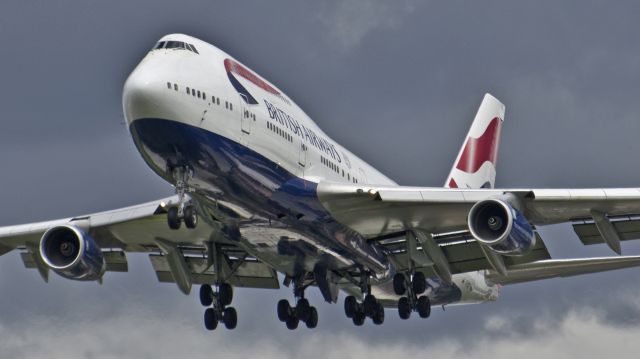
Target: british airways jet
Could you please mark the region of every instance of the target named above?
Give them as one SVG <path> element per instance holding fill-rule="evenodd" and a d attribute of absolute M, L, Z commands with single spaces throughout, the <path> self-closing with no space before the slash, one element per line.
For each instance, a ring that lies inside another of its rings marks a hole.
<path fill-rule="evenodd" d="M 56 220 L 0 228 L 0 255 L 17 249 L 26 267 L 35 269 L 46 282 L 51 271 L 67 279 L 101 282 L 107 271 L 127 272 L 127 252 L 147 253 L 160 282 L 173 282 L 186 295 L 197 285 L 206 329 L 213 330 L 221 323 L 230 330 L 237 326 L 237 310 L 232 306 L 234 287 L 279 288 L 281 282 L 293 290 L 293 302 L 284 299 L 273 305 L 278 318 L 290 329 L 318 326 L 318 312 L 305 296 L 310 287 L 317 287 L 324 301 L 336 303 L 342 290 L 345 315 L 360 327 L 369 317 L 376 326 L 384 322 L 386 308 L 395 308 L 403 320 L 414 314 L 422 318 L 429 317 L 432 306 L 475 303 L 497 300 L 502 285 L 640 266 L 640 256 L 621 256 L 621 240 L 640 239 L 640 188 L 589 189 L 494 189 L 500 131 L 505 118 L 505 106 L 490 94 L 485 95 L 443 187 L 407 187 L 399 185 L 331 139 L 282 91 L 228 54 L 207 43 L 187 35 L 173 34 L 163 37 L 132 72 L 123 88 L 123 109 L 130 132 L 139 153 L 154 172 L 175 187 L 174 196 L 126 208 Z M 568 221 L 584 245 L 604 243 L 618 255 L 600 258 L 552 259 L 536 228 Z"/>

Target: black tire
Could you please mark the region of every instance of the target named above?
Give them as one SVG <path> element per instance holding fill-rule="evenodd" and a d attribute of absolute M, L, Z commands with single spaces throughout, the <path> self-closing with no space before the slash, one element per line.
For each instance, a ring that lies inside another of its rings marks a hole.
<path fill-rule="evenodd" d="M 406 297 L 401 297 L 398 302 L 398 311 L 400 318 L 404 320 L 409 319 L 409 318 L 411 314 L 411 306 L 408 298 Z"/>
<path fill-rule="evenodd" d="M 374 295 L 368 294 L 365 298 L 363 302 L 363 306 L 365 315 L 372 318 L 375 314 L 377 310 L 378 304 L 377 300 Z"/>
<path fill-rule="evenodd" d="M 306 322 L 305 323 L 308 329 L 313 329 L 317 327 L 318 320 L 318 316 L 317 309 L 314 307 L 310 307 L 309 312 L 309 316 Z"/>
<path fill-rule="evenodd" d="M 384 306 L 383 308 L 382 304 L 378 304 L 377 309 L 373 317 L 372 318 L 374 324 L 379 325 L 383 324 L 384 322 L 385 317 Z"/>
<path fill-rule="evenodd" d="M 353 317 L 357 311 L 358 307 L 357 299 L 353 296 L 347 296 L 344 302 L 344 306 L 345 314 L 347 318 L 353 318 Z"/>
<path fill-rule="evenodd" d="M 234 307 L 229 307 L 224 309 L 223 316 L 223 321 L 227 329 L 232 330 L 236 328 L 237 324 L 237 313 Z"/>
<path fill-rule="evenodd" d="M 290 318 L 292 310 L 290 306 L 288 301 L 285 299 L 283 299 L 278 302 L 277 307 L 277 312 L 278 318 L 281 322 L 285 322 Z"/>
<path fill-rule="evenodd" d="M 207 307 L 212 305 L 213 301 L 213 291 L 211 286 L 207 284 L 205 284 L 200 287 L 199 294 L 200 303 L 204 306 Z"/>
<path fill-rule="evenodd" d="M 296 315 L 301 321 L 305 322 L 308 320 L 310 313 L 310 309 L 311 307 L 307 299 L 303 298 L 300 298 L 302 299 L 299 299 L 295 309 L 296 313 Z"/>
<path fill-rule="evenodd" d="M 412 284 L 413 291 L 416 296 L 421 294 L 425 292 L 426 288 L 426 279 L 424 273 L 420 272 L 417 272 L 413 275 Z"/>
<path fill-rule="evenodd" d="M 213 308 L 209 308 L 205 310 L 204 315 L 204 321 L 205 327 L 206 329 L 211 331 L 216 329 L 218 324 L 218 319 L 215 312 Z"/>
<path fill-rule="evenodd" d="M 430 300 L 427 296 L 423 296 L 419 298 L 418 298 L 417 302 L 416 307 L 418 313 L 421 318 L 427 318 L 430 316 L 431 310 L 431 305 Z"/>
<path fill-rule="evenodd" d="M 181 221 L 178 215 L 178 208 L 176 207 L 171 207 L 168 209 L 167 218 L 167 222 L 170 229 L 177 230 L 179 229 L 181 225 Z"/>
<path fill-rule="evenodd" d="M 364 324 L 366 317 L 363 311 L 357 311 L 354 315 L 352 319 L 354 325 L 357 326 L 361 326 Z"/>
<path fill-rule="evenodd" d="M 224 306 L 230 305 L 233 299 L 233 288 L 230 284 L 226 283 L 222 283 L 218 285 L 218 290 L 220 298 L 221 304 Z"/>
<path fill-rule="evenodd" d="M 405 277 L 402 273 L 398 273 L 394 275 L 393 280 L 393 286 L 395 294 L 400 296 L 405 294 L 407 288 L 406 287 L 406 282 Z"/>
<path fill-rule="evenodd" d="M 299 323 L 299 319 L 295 316 L 290 316 L 286 321 L 286 326 L 289 330 L 293 330 L 297 329 Z"/>
<path fill-rule="evenodd" d="M 197 227 L 198 221 L 198 217 L 197 212 L 193 206 L 188 206 L 184 208 L 184 213 L 183 213 L 185 225 L 188 228 L 193 229 Z"/>

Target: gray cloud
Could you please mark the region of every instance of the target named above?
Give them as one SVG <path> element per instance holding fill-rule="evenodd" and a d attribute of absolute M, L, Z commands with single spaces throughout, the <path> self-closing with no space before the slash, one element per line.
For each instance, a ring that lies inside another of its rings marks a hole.
<path fill-rule="evenodd" d="M 326 2 L 316 18 L 324 25 L 330 43 L 336 44 L 346 50 L 358 45 L 362 40 L 379 30 L 392 30 L 398 27 L 405 18 L 416 9 L 420 2 L 412 0 L 406 0 L 390 2 L 379 2 L 367 0 L 343 0 L 334 2 Z"/>

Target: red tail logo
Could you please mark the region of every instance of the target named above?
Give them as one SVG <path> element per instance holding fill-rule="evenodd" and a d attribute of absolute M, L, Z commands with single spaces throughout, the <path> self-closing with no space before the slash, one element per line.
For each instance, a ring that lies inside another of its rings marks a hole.
<path fill-rule="evenodd" d="M 470 174 L 477 172 L 484 162 L 490 161 L 495 166 L 497 159 L 498 148 L 502 121 L 498 117 L 494 117 L 491 121 L 481 136 L 477 138 L 468 137 L 463 151 L 456 168 Z M 448 185 L 453 188 L 458 186 L 453 182 Z"/>

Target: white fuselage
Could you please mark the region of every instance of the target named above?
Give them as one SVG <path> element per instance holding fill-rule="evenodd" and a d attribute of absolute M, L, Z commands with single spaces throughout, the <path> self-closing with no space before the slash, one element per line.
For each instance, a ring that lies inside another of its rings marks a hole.
<path fill-rule="evenodd" d="M 356 266 L 365 266 L 380 281 L 374 292 L 381 298 L 394 298 L 388 280 L 395 270 L 380 248 L 333 220 L 326 212 L 315 195 L 315 186 L 322 181 L 395 186 L 396 183 L 331 139 L 284 93 L 218 48 L 190 36 L 176 34 L 164 36 L 159 43 L 161 48 L 150 51 L 128 78 L 124 88 L 123 103 L 125 116 L 137 146 L 147 163 L 161 176 L 174 184 L 168 167 L 187 164 L 196 169 L 192 185 L 198 195 L 211 200 L 226 200 L 255 213 L 240 230 L 243 237 L 248 237 L 246 249 L 279 271 L 294 277 L 296 270 L 314 271 L 320 263 L 336 271 Z M 454 275 L 454 286 L 450 288 L 436 280 L 430 282 L 435 294 L 442 296 L 442 301 L 432 297 L 432 304 L 443 304 L 495 300 L 497 288 L 486 284 L 482 272 Z M 297 247 L 295 261 L 281 260 L 281 238 L 289 238 L 291 247 Z M 316 254 L 304 254 L 305 246 L 297 248 L 300 242 L 311 244 Z M 270 238 L 270 242 L 252 242 L 252 235 L 258 238 Z M 442 295 L 435 292 L 437 288 L 443 289 Z M 255 218 L 264 218 L 260 224 Z"/>

